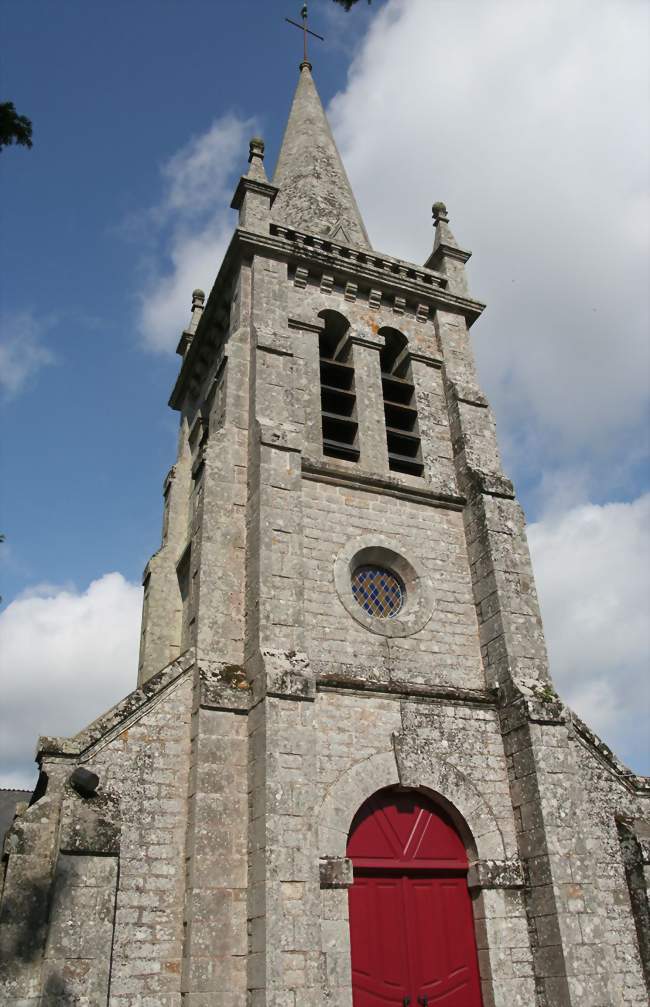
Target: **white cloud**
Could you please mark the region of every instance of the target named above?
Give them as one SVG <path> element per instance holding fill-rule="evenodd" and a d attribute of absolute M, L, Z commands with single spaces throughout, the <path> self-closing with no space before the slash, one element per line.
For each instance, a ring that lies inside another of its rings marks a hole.
<path fill-rule="evenodd" d="M 431 248 L 430 205 L 436 199 L 446 200 L 457 239 L 475 251 L 469 267 L 472 291 L 489 306 L 473 333 L 482 377 L 495 406 L 509 454 L 525 469 L 533 456 L 538 464 L 556 465 L 583 455 L 622 459 L 621 435 L 639 424 L 647 403 L 650 362 L 647 337 L 648 203 L 648 5 L 640 1 L 578 0 L 432 2 L 428 0 L 393 0 L 379 10 L 351 68 L 346 88 L 331 102 L 330 117 L 376 248 L 422 262 Z"/>
<path fill-rule="evenodd" d="M 31 311 L 19 311 L 15 312 L 3 312 L 0 316 L 0 388 L 7 399 L 19 394 L 40 369 L 55 362 L 55 356 L 43 343 L 43 334 L 52 322 L 38 321 Z"/>
<path fill-rule="evenodd" d="M 192 289 L 201 286 L 208 294 L 216 276 L 233 229 L 233 220 L 229 208 L 233 190 L 233 174 L 239 165 L 246 167 L 247 141 L 254 132 L 252 121 L 226 115 L 214 122 L 207 132 L 193 139 L 169 159 L 162 169 L 165 191 L 160 204 L 152 209 L 148 217 L 149 224 L 160 227 L 158 248 L 149 263 L 149 275 L 140 296 L 139 329 L 146 345 L 157 351 L 175 350 L 182 330 L 189 321 Z"/>
<path fill-rule="evenodd" d="M 529 539 L 554 679 L 562 698 L 621 755 L 648 769 L 649 750 L 647 728 L 650 700 L 650 549 L 647 532 L 650 521 L 650 493 L 630 503 L 610 503 L 602 506 L 584 505 L 547 517 L 529 527 Z"/>
<path fill-rule="evenodd" d="M 125 580 L 119 573 L 109 573 L 91 583 L 85 591 L 42 585 L 18 597 L 0 615 L 0 650 L 4 667 L 0 721 L 0 786 L 31 786 L 34 781 L 33 756 L 38 735 L 74 735 L 136 686 L 141 603 L 141 589 Z"/>

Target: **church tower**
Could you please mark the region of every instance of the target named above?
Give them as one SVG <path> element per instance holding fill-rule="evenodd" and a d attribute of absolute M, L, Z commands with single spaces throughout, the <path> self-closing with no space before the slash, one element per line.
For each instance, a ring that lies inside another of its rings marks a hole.
<path fill-rule="evenodd" d="M 647 886 L 649 781 L 629 772 L 558 698 L 551 681 L 521 508 L 501 464 L 492 413 L 477 378 L 469 331 L 484 309 L 469 293 L 465 270 L 470 253 L 457 244 L 444 203 L 434 203 L 434 248 L 423 267 L 373 250 L 307 63 L 303 62 L 273 181 L 266 176 L 263 141 L 251 140 L 248 168 L 232 199 L 239 220 L 210 294 L 194 291 L 190 321 L 177 346 L 182 362 L 169 404 L 181 417 L 177 458 L 165 480 L 162 546 L 146 567 L 138 688 L 73 739 L 39 739 L 40 785 L 7 836 L 2 910 L 3 1004 L 101 1007 L 435 1007 L 640 1007 L 647 1004 L 650 940 Z"/>

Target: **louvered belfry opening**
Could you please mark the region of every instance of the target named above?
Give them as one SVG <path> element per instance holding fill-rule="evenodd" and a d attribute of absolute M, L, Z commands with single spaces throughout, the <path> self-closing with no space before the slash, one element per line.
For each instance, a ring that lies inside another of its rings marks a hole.
<path fill-rule="evenodd" d="M 416 401 L 407 341 L 403 334 L 393 329 L 385 328 L 379 331 L 385 338 L 385 345 L 381 353 L 381 371 L 389 462 L 390 470 L 418 476 L 423 474 L 423 467 Z"/>
<path fill-rule="evenodd" d="M 354 462 L 359 460 L 358 431 L 354 369 L 351 357 L 351 343 L 349 337 L 349 322 L 337 312 L 328 310 L 319 315 L 325 320 L 325 327 L 319 338 L 323 451 L 325 455 Z"/>

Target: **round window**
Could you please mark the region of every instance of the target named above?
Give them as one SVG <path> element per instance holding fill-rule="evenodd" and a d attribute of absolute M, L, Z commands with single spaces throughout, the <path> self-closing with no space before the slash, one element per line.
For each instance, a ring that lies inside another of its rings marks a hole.
<path fill-rule="evenodd" d="M 407 637 L 421 631 L 431 618 L 435 602 L 431 580 L 418 559 L 405 557 L 399 545 L 380 533 L 355 535 L 341 549 L 334 561 L 334 584 L 339 600 L 352 619 L 372 633 L 390 638 Z"/>
<path fill-rule="evenodd" d="M 372 617 L 380 619 L 389 619 L 395 617 L 403 607 L 406 595 L 406 591 L 403 581 L 392 570 L 376 565 L 362 565 L 353 570 L 351 581 L 352 593 L 358 605 Z"/>

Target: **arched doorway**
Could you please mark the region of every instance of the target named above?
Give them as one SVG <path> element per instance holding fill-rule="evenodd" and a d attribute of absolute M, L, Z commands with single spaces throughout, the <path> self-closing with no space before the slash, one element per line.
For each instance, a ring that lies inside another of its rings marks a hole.
<path fill-rule="evenodd" d="M 349 904 L 353 997 L 353 1007 L 425 1007 L 482 1007 L 472 908 L 467 883 L 468 862 L 465 847 L 450 817 L 429 798 L 418 792 L 387 788 L 368 798 L 354 817 L 346 851 L 354 866 L 354 882 L 349 891 Z"/>

